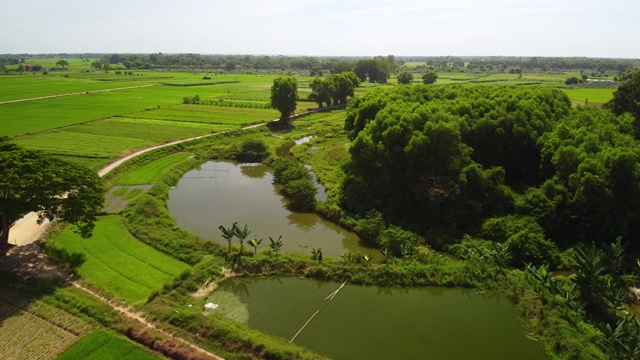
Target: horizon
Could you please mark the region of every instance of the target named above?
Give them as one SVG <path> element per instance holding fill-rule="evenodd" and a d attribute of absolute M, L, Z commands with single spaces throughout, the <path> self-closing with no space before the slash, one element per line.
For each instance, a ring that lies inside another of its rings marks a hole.
<path fill-rule="evenodd" d="M 19 35 L 0 37 L 0 48 L 4 54 L 116 53 L 139 54 L 163 53 L 172 54 L 275 54 L 267 56 L 363 57 L 390 54 L 400 57 L 424 56 L 485 57 L 571 57 L 629 59 L 640 59 L 640 48 L 634 46 L 640 35 L 636 14 L 640 13 L 640 3 L 629 0 L 612 0 L 605 4 L 594 0 L 557 2 L 553 0 L 490 0 L 480 3 L 467 0 L 425 2 L 417 0 L 392 1 L 388 0 L 311 0 L 304 2 L 289 0 L 274 0 L 267 5 L 253 0 L 239 0 L 232 3 L 213 4 L 203 0 L 193 0 L 177 3 L 166 0 L 150 1 L 146 0 L 112 1 L 107 7 L 95 0 L 84 1 L 62 0 L 53 3 L 43 0 L 33 0 L 29 6 L 38 11 L 24 12 L 3 12 L 0 16 L 0 32 Z"/>

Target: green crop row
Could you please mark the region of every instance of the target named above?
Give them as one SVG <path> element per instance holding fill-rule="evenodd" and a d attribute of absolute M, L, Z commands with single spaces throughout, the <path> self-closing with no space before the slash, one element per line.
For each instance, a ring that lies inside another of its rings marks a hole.
<path fill-rule="evenodd" d="M 83 338 L 77 343 L 61 355 L 57 360 L 93 360 L 118 360 L 122 359 L 129 360 L 146 360 L 157 359 L 158 357 L 151 354 L 138 345 L 133 343 L 124 337 L 107 330 L 96 330 Z"/>
<path fill-rule="evenodd" d="M 79 254 L 80 262 L 76 269 L 77 273 L 84 278 L 120 298 L 132 304 L 144 303 L 154 292 L 159 290 L 189 268 L 186 264 L 172 258 L 138 241 L 131 236 L 117 216 L 105 216 L 98 219 L 91 240 L 84 240 L 69 227 L 52 236 L 49 242 L 54 250 L 63 251 L 69 254 Z"/>

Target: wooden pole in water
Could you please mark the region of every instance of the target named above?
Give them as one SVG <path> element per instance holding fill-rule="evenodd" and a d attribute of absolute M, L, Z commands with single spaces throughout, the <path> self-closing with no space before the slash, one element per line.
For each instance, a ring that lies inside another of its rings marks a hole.
<path fill-rule="evenodd" d="M 290 343 L 292 343 L 311 321 L 311 320 L 325 307 L 323 306 L 314 313 L 300 329 L 293 337 L 290 341 Z M 335 291 L 328 295 L 324 300 L 327 301 L 327 300 L 331 301 L 346 284 L 349 281 L 347 280 Z"/>

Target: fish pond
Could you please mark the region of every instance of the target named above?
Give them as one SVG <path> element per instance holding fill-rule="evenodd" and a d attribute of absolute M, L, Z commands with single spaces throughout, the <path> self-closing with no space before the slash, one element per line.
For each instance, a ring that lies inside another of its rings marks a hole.
<path fill-rule="evenodd" d="M 237 278 L 225 281 L 207 300 L 219 306 L 208 312 L 209 316 L 217 316 L 245 324 L 266 333 L 280 337 L 334 359 L 447 359 L 537 360 L 546 359 L 543 349 L 537 342 L 526 337 L 525 330 L 508 300 L 489 294 L 482 294 L 466 289 L 438 287 L 408 288 L 386 288 L 353 285 L 304 279 L 284 278 L 257 279 Z"/>
<path fill-rule="evenodd" d="M 310 254 L 312 248 L 321 248 L 324 255 L 337 258 L 345 251 L 359 252 L 373 255 L 374 260 L 381 260 L 382 256 L 376 249 L 364 247 L 356 234 L 326 220 L 314 213 L 301 213 L 292 211 L 287 207 L 288 201 L 279 192 L 280 186 L 273 183 L 273 178 L 270 167 L 260 164 L 238 164 L 230 162 L 214 161 L 203 164 L 200 168 L 187 172 L 169 193 L 168 208 L 175 220 L 177 226 L 187 229 L 204 239 L 210 239 L 223 245 L 227 244 L 218 228 L 221 225 L 229 228 L 236 220 L 241 228 L 246 224 L 251 232 L 248 238 L 256 237 L 263 240 L 257 251 L 268 249 L 269 237 L 276 239 L 282 234 L 283 252 Z"/>

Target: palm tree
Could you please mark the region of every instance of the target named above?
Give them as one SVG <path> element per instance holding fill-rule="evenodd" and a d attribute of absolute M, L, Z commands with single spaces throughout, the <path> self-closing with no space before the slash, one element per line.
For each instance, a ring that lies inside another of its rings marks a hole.
<path fill-rule="evenodd" d="M 281 241 L 282 235 L 280 235 L 277 240 L 272 239 L 274 238 L 269 237 L 270 241 L 269 247 L 275 254 L 277 256 L 279 252 L 283 245 L 283 242 Z"/>
<path fill-rule="evenodd" d="M 227 241 L 229 245 L 228 252 L 229 253 L 231 252 L 231 248 L 232 240 L 235 234 L 235 229 L 237 226 L 237 222 L 234 222 L 231 228 L 226 228 L 222 225 L 219 226 L 220 231 L 221 230 L 223 238 Z"/>
<path fill-rule="evenodd" d="M 257 253 L 257 248 L 263 240 L 262 238 L 260 239 L 258 239 L 254 236 L 252 240 L 249 241 L 249 245 L 253 247 L 254 249 L 254 257 Z"/>
<path fill-rule="evenodd" d="M 235 224 L 234 222 L 234 235 L 239 238 L 240 246 L 240 257 L 241 255 L 243 250 L 243 246 L 244 242 L 251 232 L 248 228 L 249 227 L 245 224 L 243 229 L 240 229 L 236 222 Z"/>

